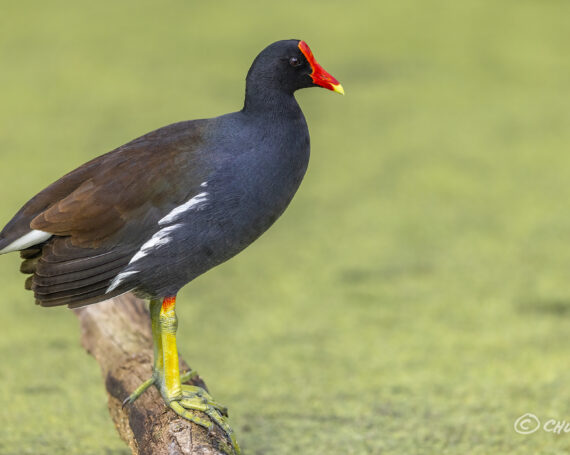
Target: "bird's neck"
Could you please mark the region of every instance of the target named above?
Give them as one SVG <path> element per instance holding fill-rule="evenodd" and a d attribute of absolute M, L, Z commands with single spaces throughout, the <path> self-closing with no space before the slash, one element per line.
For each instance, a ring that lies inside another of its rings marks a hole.
<path fill-rule="evenodd" d="M 244 105 L 242 110 L 245 114 L 256 115 L 264 115 L 272 117 L 297 117 L 302 116 L 302 112 L 293 94 L 282 90 L 278 88 L 269 87 L 261 85 L 253 81 L 247 81 Z"/>

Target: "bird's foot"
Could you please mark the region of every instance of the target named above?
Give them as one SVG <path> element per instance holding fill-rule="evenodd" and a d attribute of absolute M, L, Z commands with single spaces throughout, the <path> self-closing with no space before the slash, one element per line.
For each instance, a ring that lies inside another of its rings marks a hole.
<path fill-rule="evenodd" d="M 129 396 L 121 403 L 123 407 L 128 404 L 132 404 L 137 399 L 151 386 L 159 383 L 159 373 L 155 372 L 152 377 L 145 381 Z M 188 370 L 180 375 L 180 380 L 182 384 L 192 379 L 198 375 L 197 371 L 192 370 Z"/>
<path fill-rule="evenodd" d="M 223 431 L 231 443 L 231 449 L 225 447 L 224 451 L 229 454 L 239 455 L 241 452 L 233 431 L 227 421 L 228 412 L 226 407 L 215 401 L 203 388 L 189 385 L 182 385 L 182 398 L 168 402 L 169 407 L 182 417 L 212 431 L 215 423 Z M 209 418 L 209 420 L 201 417 L 192 411 L 199 411 L 205 413 Z"/>
<path fill-rule="evenodd" d="M 196 371 L 190 370 L 180 375 L 180 379 L 182 390 L 182 397 L 174 399 L 168 399 L 162 391 L 160 375 L 155 372 L 152 377 L 144 382 L 128 397 L 123 402 L 123 406 L 133 403 L 138 398 L 152 385 L 156 385 L 163 396 L 166 404 L 180 416 L 185 419 L 197 424 L 211 431 L 213 430 L 214 424 L 219 426 L 231 443 L 231 447 L 221 447 L 223 451 L 230 455 L 240 455 L 241 452 L 233 431 L 227 421 L 228 412 L 227 408 L 214 400 L 212 396 L 201 387 L 183 384 L 198 375 Z M 204 413 L 210 418 L 206 420 L 193 411 L 199 411 Z"/>
<path fill-rule="evenodd" d="M 182 389 L 183 396 L 182 401 L 188 400 L 192 403 L 197 399 L 211 406 L 217 410 L 223 417 L 228 417 L 228 408 L 217 402 L 216 402 L 206 390 L 200 387 L 196 386 L 183 384 Z"/>

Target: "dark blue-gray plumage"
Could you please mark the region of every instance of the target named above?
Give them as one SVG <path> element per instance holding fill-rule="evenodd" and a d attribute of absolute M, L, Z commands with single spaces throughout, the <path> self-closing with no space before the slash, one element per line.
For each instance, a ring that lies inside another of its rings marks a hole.
<path fill-rule="evenodd" d="M 0 253 L 21 250 L 24 261 L 21 271 L 32 274 L 26 285 L 35 291 L 37 303 L 46 306 L 67 304 L 72 307 L 93 303 L 130 291 L 145 297 L 158 298 L 176 295 L 180 288 L 193 279 L 238 253 L 260 236 L 283 213 L 300 185 L 309 161 L 309 133 L 304 116 L 293 94 L 297 89 L 319 85 L 332 90 L 342 91 L 341 85 L 316 63 L 306 44 L 297 40 L 285 40 L 269 45 L 254 61 L 247 75 L 245 103 L 242 110 L 215 118 L 181 122 L 158 129 L 82 166 L 51 185 L 26 204 L 0 234 Z"/>

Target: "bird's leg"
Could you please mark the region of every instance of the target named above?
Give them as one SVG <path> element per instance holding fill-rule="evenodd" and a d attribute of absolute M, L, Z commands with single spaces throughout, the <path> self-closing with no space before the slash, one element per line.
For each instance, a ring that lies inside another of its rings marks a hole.
<path fill-rule="evenodd" d="M 153 377 L 156 379 L 160 378 L 163 374 L 164 368 L 164 363 L 160 322 L 160 314 L 162 306 L 160 300 L 152 299 L 149 306 L 151 317 L 151 326 L 153 341 L 154 358 L 153 371 Z"/>
<path fill-rule="evenodd" d="M 179 369 L 179 363 L 176 339 L 177 321 L 175 310 L 176 297 L 168 297 L 163 300 L 162 304 L 157 300 L 152 300 L 150 304 L 151 321 L 154 347 L 154 358 L 153 376 L 136 389 L 125 402 L 131 403 L 154 383 L 159 390 L 166 404 L 180 416 L 197 424 L 211 430 L 215 424 L 221 428 L 231 442 L 231 447 L 226 453 L 240 454 L 240 450 L 234 435 L 233 431 L 227 422 L 227 408 L 217 402 L 201 387 L 182 384 L 197 374 L 193 370 L 181 375 Z M 200 411 L 206 414 L 210 419 L 201 417 L 192 411 Z"/>
<path fill-rule="evenodd" d="M 153 373 L 151 377 L 145 381 L 128 397 L 123 402 L 123 406 L 132 403 L 152 385 L 159 381 L 163 374 L 163 363 L 162 342 L 160 330 L 159 317 L 162 304 L 160 300 L 156 299 L 152 299 L 150 302 L 149 307 L 151 318 L 151 326 L 153 341 L 154 356 Z"/>
<path fill-rule="evenodd" d="M 161 394 L 168 405 L 180 416 L 211 430 L 214 423 L 220 427 L 231 441 L 233 450 L 236 454 L 240 452 L 233 431 L 226 421 L 227 409 L 218 403 L 201 387 L 185 385 L 181 384 L 177 346 L 176 341 L 177 319 L 175 311 L 176 297 L 164 298 L 159 316 L 163 358 L 163 379 L 160 383 Z M 201 411 L 209 416 L 210 420 L 203 419 L 190 411 Z"/>
<path fill-rule="evenodd" d="M 162 302 L 156 298 L 150 301 L 149 307 L 151 318 L 151 325 L 153 342 L 154 356 L 153 373 L 151 377 L 140 385 L 128 398 L 124 400 L 123 405 L 132 403 L 152 385 L 160 382 L 164 373 L 164 359 L 162 345 L 162 338 L 160 324 L 160 314 L 162 306 Z M 198 374 L 196 371 L 188 370 L 180 375 L 181 384 L 190 380 Z"/>
<path fill-rule="evenodd" d="M 180 380 L 179 363 L 176 339 L 176 334 L 178 322 L 175 310 L 175 297 L 164 298 L 159 314 L 159 326 L 161 341 L 160 349 L 155 349 L 155 357 L 157 351 L 162 351 L 163 361 L 158 363 L 162 369 L 162 380 L 160 384 L 161 393 L 167 403 L 180 400 L 182 397 L 182 389 Z"/>

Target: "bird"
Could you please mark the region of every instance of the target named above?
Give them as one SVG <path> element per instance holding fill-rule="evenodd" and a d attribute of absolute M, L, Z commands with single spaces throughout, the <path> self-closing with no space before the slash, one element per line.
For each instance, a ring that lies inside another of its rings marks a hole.
<path fill-rule="evenodd" d="M 299 89 L 318 86 L 344 95 L 343 86 L 319 64 L 305 40 L 289 39 L 275 42 L 264 48 L 254 60 L 246 76 L 245 100 L 241 110 L 216 117 L 178 122 L 152 131 L 86 163 L 57 180 L 28 201 L 0 232 L 0 254 L 19 251 L 22 259 L 21 271 L 29 275 L 24 288 L 33 291 L 36 304 L 45 307 L 65 305 L 74 308 L 97 303 L 130 292 L 149 301 L 154 349 L 153 375 L 124 401 L 130 404 L 152 385 L 157 387 L 166 405 L 182 417 L 210 429 L 217 424 L 225 433 L 235 454 L 241 451 L 227 419 L 227 410 L 201 388 L 183 384 L 194 372 L 179 372 L 177 344 L 176 296 L 181 288 L 199 276 L 236 255 L 262 235 L 287 208 L 305 175 L 310 156 L 310 138 L 306 120 L 294 94 Z"/>

